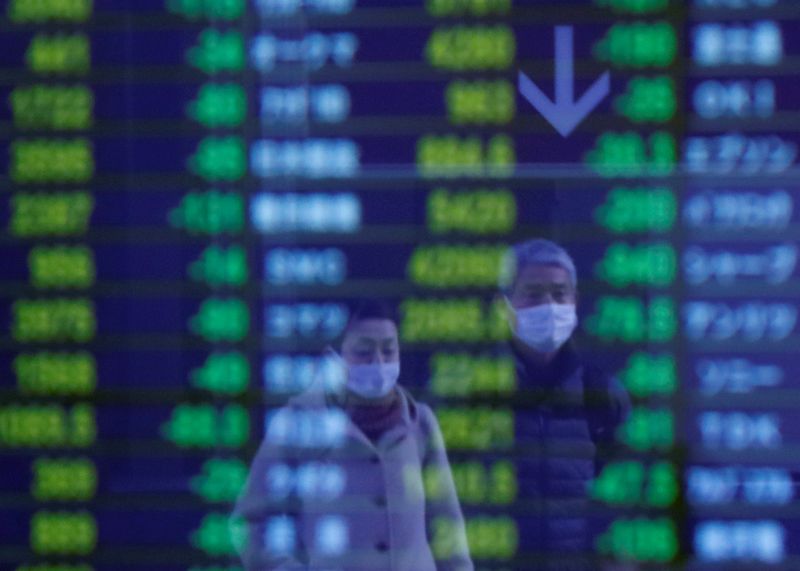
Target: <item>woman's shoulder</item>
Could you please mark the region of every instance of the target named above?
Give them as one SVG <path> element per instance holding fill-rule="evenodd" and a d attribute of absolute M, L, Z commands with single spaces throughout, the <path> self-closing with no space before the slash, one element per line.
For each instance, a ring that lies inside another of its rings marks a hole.
<path fill-rule="evenodd" d="M 427 435 L 436 430 L 438 426 L 438 422 L 432 408 L 427 403 L 417 400 L 406 388 L 398 387 L 404 399 L 407 404 L 409 419 L 412 425 L 418 428 L 422 433 Z"/>

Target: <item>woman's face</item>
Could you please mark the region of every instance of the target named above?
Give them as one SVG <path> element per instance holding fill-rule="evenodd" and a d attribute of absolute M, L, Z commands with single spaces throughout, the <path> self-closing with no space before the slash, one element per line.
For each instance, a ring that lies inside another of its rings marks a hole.
<path fill-rule="evenodd" d="M 375 318 L 358 321 L 351 325 L 342 342 L 342 356 L 350 365 L 379 364 L 399 361 L 399 345 L 397 328 L 392 320 Z"/>

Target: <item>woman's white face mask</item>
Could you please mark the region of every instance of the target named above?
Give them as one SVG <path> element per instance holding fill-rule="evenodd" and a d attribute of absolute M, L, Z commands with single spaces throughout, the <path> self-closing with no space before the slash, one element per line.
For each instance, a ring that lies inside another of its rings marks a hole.
<path fill-rule="evenodd" d="M 348 375 L 346 385 L 349 390 L 363 398 L 372 399 L 380 398 L 389 394 L 396 386 L 400 371 L 400 365 L 399 361 L 384 363 L 356 364 L 348 364 Z"/>
<path fill-rule="evenodd" d="M 520 309 L 513 308 L 509 302 L 509 306 L 515 315 L 515 322 L 514 333 L 523 342 L 535 350 L 542 353 L 552 353 L 558 350 L 571 336 L 577 325 L 576 304 L 558 304 L 554 303 L 542 304 Z"/>

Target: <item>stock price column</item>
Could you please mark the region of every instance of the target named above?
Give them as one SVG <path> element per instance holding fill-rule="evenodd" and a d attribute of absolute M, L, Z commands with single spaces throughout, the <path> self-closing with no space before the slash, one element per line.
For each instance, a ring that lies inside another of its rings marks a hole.
<path fill-rule="evenodd" d="M 12 193 L 4 193 L 9 212 L 4 232 L 4 258 L 9 267 L 4 288 L 11 294 L 9 334 L 15 349 L 11 362 L 3 358 L 3 376 L 16 384 L 6 387 L 0 414 L 0 448 L 9 467 L 0 484 L 1 493 L 10 495 L 3 527 L 13 532 L 3 535 L 2 565 L 23 570 L 89 571 L 92 567 L 86 564 L 97 546 L 98 525 L 88 503 L 94 498 L 98 483 L 92 449 L 98 436 L 92 397 L 98 382 L 95 359 L 90 344 L 94 341 L 98 317 L 90 294 L 95 282 L 95 255 L 88 241 L 94 201 L 91 184 L 95 173 L 93 144 L 86 134 L 93 124 L 94 93 L 87 79 L 91 71 L 91 41 L 85 27 L 92 21 L 92 2 L 36 3 L 12 0 L 6 4 L 5 22 L 11 31 L 6 35 L 11 58 L 20 47 L 22 58 L 6 63 L 17 68 L 12 85 L 2 92 L 10 113 L 7 180 Z"/>
<path fill-rule="evenodd" d="M 184 115 L 200 136 L 194 152 L 186 159 L 186 169 L 192 177 L 192 188 L 167 215 L 168 223 L 189 240 L 196 255 L 185 267 L 185 276 L 202 298 L 187 324 L 189 333 L 199 340 L 204 353 L 197 367 L 190 369 L 185 400 L 175 407 L 160 434 L 183 454 L 203 455 L 201 468 L 188 479 L 188 488 L 203 506 L 204 513 L 187 540 L 199 554 L 192 559 L 208 561 L 213 566 L 192 566 L 192 571 L 215 569 L 234 560 L 245 539 L 242 527 L 230 519 L 230 509 L 247 477 L 247 466 L 242 456 L 250 442 L 251 420 L 246 401 L 251 377 L 251 358 L 246 345 L 251 327 L 251 306 L 246 289 L 251 273 L 245 231 L 247 148 L 245 125 L 250 116 L 246 85 L 246 36 L 244 22 L 248 15 L 246 0 L 221 0 L 198 3 L 184 0 L 168 0 L 165 6 L 170 13 L 188 22 L 197 39 L 185 50 L 185 62 L 199 77 L 194 97 L 184 102 Z"/>
<path fill-rule="evenodd" d="M 407 275 L 415 295 L 403 300 L 402 340 L 419 348 L 420 358 L 427 357 L 427 396 L 433 401 L 450 459 L 452 474 L 464 513 L 471 555 L 477 566 L 510 563 L 518 556 L 521 530 L 508 510 L 517 499 L 517 471 L 510 455 L 515 443 L 515 412 L 509 400 L 515 389 L 513 362 L 492 349 L 496 342 L 508 338 L 501 305 L 494 297 L 498 281 L 498 269 L 507 247 L 504 240 L 516 224 L 516 198 L 506 183 L 517 165 L 513 139 L 506 133 L 516 117 L 516 98 L 513 77 L 517 40 L 508 19 L 514 6 L 511 0 L 455 3 L 432 0 L 423 3 L 432 24 L 421 55 L 433 72 L 437 109 L 443 109 L 444 117 L 436 117 L 416 141 L 416 167 L 426 191 L 424 197 L 424 227 L 407 263 Z M 451 556 L 450 524 L 447 520 L 433 521 L 432 547 L 435 558 Z M 423 474 L 427 496 L 437 497 L 436 473 Z"/>
<path fill-rule="evenodd" d="M 588 492 L 593 500 L 607 509 L 597 511 L 600 528 L 593 542 L 598 555 L 627 564 L 671 564 L 681 557 L 680 483 L 682 466 L 676 435 L 680 418 L 677 361 L 671 347 L 678 337 L 678 277 L 676 268 L 680 247 L 675 231 L 679 188 L 670 177 L 677 168 L 680 131 L 681 89 L 680 62 L 681 14 L 674 4 L 659 0 L 635 2 L 612 0 L 593 2 L 612 16 L 607 27 L 590 47 L 595 61 L 604 63 L 612 73 L 609 115 L 596 121 L 597 136 L 582 161 L 595 176 L 587 182 L 575 181 L 575 186 L 590 184 L 597 199 L 587 199 L 595 229 L 587 241 L 576 243 L 578 264 L 593 280 L 584 289 L 590 311 L 583 323 L 589 344 L 586 350 L 624 385 L 633 405 L 627 420 L 616 431 L 613 445 L 598 445 L 601 471 Z"/>

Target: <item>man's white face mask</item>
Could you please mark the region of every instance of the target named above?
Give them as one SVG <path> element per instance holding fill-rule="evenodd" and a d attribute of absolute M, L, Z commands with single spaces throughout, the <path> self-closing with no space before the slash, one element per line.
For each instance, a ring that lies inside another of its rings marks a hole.
<path fill-rule="evenodd" d="M 558 304 L 552 303 L 542 304 L 520 309 L 516 309 L 508 303 L 515 316 L 515 324 L 514 333 L 519 339 L 532 348 L 541 353 L 552 353 L 556 351 L 569 339 L 577 325 L 576 304 Z"/>

